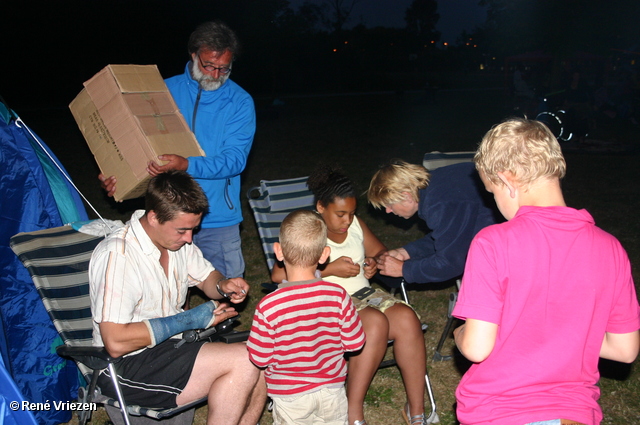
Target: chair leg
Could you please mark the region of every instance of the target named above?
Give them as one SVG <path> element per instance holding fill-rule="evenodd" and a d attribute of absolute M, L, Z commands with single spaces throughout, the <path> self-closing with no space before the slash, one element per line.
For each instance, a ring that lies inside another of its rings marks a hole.
<path fill-rule="evenodd" d="M 457 300 L 457 293 L 451 293 L 449 297 L 449 304 L 446 324 L 436 348 L 433 359 L 435 361 L 443 361 L 450 360 L 453 356 L 443 356 L 440 352 L 443 346 L 451 331 L 452 326 L 456 318 L 452 314 L 454 308 Z"/>
<path fill-rule="evenodd" d="M 97 382 L 100 372 L 95 370 L 92 374 L 90 382 L 87 387 L 80 387 L 78 390 L 78 401 L 81 403 L 92 403 L 96 396 L 96 388 Z M 91 416 L 91 410 L 83 410 L 78 412 L 78 425 L 84 425 L 90 420 Z"/>
<path fill-rule="evenodd" d="M 408 294 L 406 287 L 406 283 L 404 279 L 401 280 L 400 290 L 401 288 L 402 297 L 405 303 L 410 304 Z"/>
<path fill-rule="evenodd" d="M 131 425 L 128 414 L 127 410 L 127 406 L 125 402 L 124 403 L 124 398 L 118 381 L 117 380 L 117 374 L 113 363 L 109 363 L 108 367 L 112 380 L 119 404 L 120 404 L 120 409 L 122 413 L 123 419 L 126 425 Z"/>
<path fill-rule="evenodd" d="M 439 423 L 439 417 L 437 413 L 437 409 L 433 391 L 428 374 L 425 372 L 425 381 L 428 394 L 431 408 L 431 412 L 426 418 L 426 423 L 429 424 L 435 423 Z"/>
<path fill-rule="evenodd" d="M 78 387 L 78 402 L 84 405 L 84 403 L 90 403 L 92 398 L 89 397 L 87 393 L 87 388 L 83 387 Z M 90 418 L 90 413 L 91 413 L 89 409 L 85 410 L 80 410 L 77 412 L 78 418 L 78 425 L 85 425 Z"/>

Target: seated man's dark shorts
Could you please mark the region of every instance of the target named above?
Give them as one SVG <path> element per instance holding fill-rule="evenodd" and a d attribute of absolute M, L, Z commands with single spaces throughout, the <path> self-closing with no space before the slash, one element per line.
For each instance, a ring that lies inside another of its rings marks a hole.
<path fill-rule="evenodd" d="M 151 408 L 168 408 L 177 407 L 176 398 L 185 387 L 189 379 L 199 351 L 205 341 L 182 344 L 178 349 L 174 347 L 180 339 L 169 339 L 154 347 L 135 355 L 124 357 L 115 366 L 124 397 L 126 403 Z M 109 372 L 106 368 L 99 376 L 98 385 L 102 393 L 108 397 L 117 398 Z"/>

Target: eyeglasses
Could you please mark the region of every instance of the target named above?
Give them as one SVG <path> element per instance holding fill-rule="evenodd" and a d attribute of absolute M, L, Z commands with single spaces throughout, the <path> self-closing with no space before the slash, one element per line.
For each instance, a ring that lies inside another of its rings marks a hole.
<path fill-rule="evenodd" d="M 219 67 L 212 65 L 205 65 L 202 61 L 201 57 L 198 54 L 198 59 L 202 68 L 209 72 L 213 72 L 217 70 L 219 73 L 225 75 L 230 73 L 231 71 L 231 67 L 229 66 L 223 66 Z"/>

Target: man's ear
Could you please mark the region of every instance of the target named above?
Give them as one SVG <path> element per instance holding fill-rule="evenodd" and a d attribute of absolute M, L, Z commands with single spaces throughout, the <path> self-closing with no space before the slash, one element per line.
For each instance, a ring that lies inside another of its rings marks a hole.
<path fill-rule="evenodd" d="M 324 264 L 327 260 L 329 257 L 331 249 L 329 246 L 325 246 L 322 252 L 322 254 L 318 262 L 320 264 Z"/>
<path fill-rule="evenodd" d="M 284 261 L 284 258 L 281 245 L 279 242 L 274 242 L 273 247 L 274 253 L 278 261 Z"/>
<path fill-rule="evenodd" d="M 511 198 L 515 198 L 517 194 L 519 188 L 517 184 L 516 180 L 513 175 L 509 170 L 504 172 L 498 172 L 497 175 L 501 182 L 506 186 L 509 191 L 509 195 Z"/>
<path fill-rule="evenodd" d="M 146 213 L 147 221 L 150 225 L 155 227 L 156 226 L 160 224 L 156 213 L 154 212 L 156 211 L 151 210 Z"/>

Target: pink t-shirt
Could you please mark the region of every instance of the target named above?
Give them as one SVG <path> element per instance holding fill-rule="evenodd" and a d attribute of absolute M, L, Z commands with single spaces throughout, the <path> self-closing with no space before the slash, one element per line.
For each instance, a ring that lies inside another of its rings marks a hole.
<path fill-rule="evenodd" d="M 512 221 L 484 228 L 475 238 L 470 248 L 459 297 L 453 315 L 462 319 L 471 318 L 499 324 L 495 348 L 485 361 L 473 365 L 463 377 L 456 391 L 458 420 L 463 424 L 524 424 L 530 422 L 564 418 L 588 424 L 599 424 L 603 415 L 598 404 L 599 390 L 597 386 L 599 353 L 605 332 L 628 333 L 640 329 L 640 312 L 627 254 L 615 238 L 597 227 L 588 212 L 564 207 L 521 207 Z"/>

